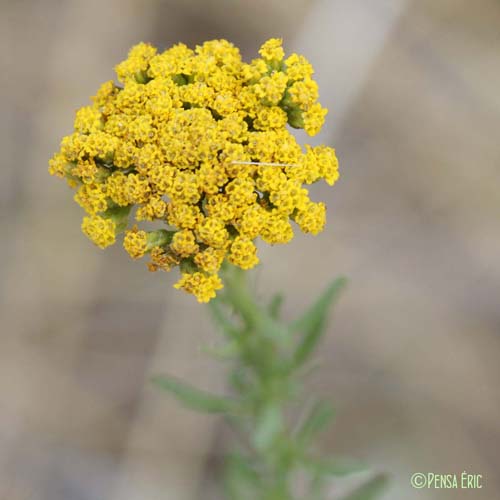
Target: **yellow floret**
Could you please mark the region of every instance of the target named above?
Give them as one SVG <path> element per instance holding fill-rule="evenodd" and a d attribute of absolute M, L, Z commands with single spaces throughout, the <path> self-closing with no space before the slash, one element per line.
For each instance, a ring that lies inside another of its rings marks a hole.
<path fill-rule="evenodd" d="M 173 200 L 177 202 L 192 204 L 196 203 L 200 199 L 199 184 L 199 180 L 195 174 L 190 174 L 181 172 L 174 178 L 172 188 L 169 193 Z"/>
<path fill-rule="evenodd" d="M 161 269 L 168 272 L 169 271 L 180 263 L 180 258 L 177 256 L 167 251 L 162 247 L 157 246 L 153 247 L 150 253 L 151 261 L 148 265 L 148 269 L 153 272 Z"/>
<path fill-rule="evenodd" d="M 239 110 L 240 106 L 239 100 L 230 93 L 229 92 L 223 93 L 219 92 L 215 97 L 212 102 L 212 107 L 218 114 L 222 116 L 226 116 L 236 112 Z"/>
<path fill-rule="evenodd" d="M 120 206 L 127 206 L 130 202 L 128 194 L 127 183 L 127 179 L 126 175 L 121 172 L 115 172 L 107 179 L 106 186 L 107 195 L 111 198 L 113 202 Z"/>
<path fill-rule="evenodd" d="M 215 274 L 220 268 L 224 258 L 225 254 L 225 250 L 221 249 L 216 249 L 212 247 L 208 247 L 201 252 L 197 253 L 194 258 L 194 261 L 197 266 L 204 271 L 211 274 Z"/>
<path fill-rule="evenodd" d="M 104 114 L 112 111 L 112 107 L 108 109 L 109 104 L 111 103 L 118 90 L 113 81 L 109 80 L 101 85 L 97 92 L 95 96 L 91 97 L 94 104 L 102 109 Z"/>
<path fill-rule="evenodd" d="M 54 175 L 63 179 L 73 167 L 67 158 L 65 154 L 61 153 L 55 153 L 49 161 L 49 171 L 50 175 Z"/>
<path fill-rule="evenodd" d="M 150 66 L 148 72 L 149 75 L 154 78 L 167 78 L 184 73 L 189 73 L 193 66 L 193 58 L 194 52 L 184 44 L 180 43 L 175 45 L 161 54 L 157 55 L 150 60 Z"/>
<path fill-rule="evenodd" d="M 169 165 L 165 164 L 153 163 L 148 169 L 147 173 L 150 185 L 154 188 L 157 193 L 161 194 L 165 194 L 170 193 L 172 189 L 174 184 L 174 178 L 176 173 L 176 169 Z"/>
<path fill-rule="evenodd" d="M 259 260 L 256 254 L 256 245 L 248 238 L 238 236 L 232 242 L 228 259 L 231 263 L 245 270 L 253 268 L 254 266 L 258 264 Z"/>
<path fill-rule="evenodd" d="M 311 184 L 322 177 L 318 163 L 318 159 L 314 149 L 307 145 L 306 148 L 306 154 L 301 156 L 297 165 L 291 166 L 286 168 L 286 172 L 289 179 L 293 179 L 298 181 L 301 183 Z"/>
<path fill-rule="evenodd" d="M 103 128 L 103 124 L 100 111 L 96 107 L 92 106 L 86 106 L 81 108 L 77 111 L 74 126 L 74 130 L 84 134 L 88 134 L 95 131 Z"/>
<path fill-rule="evenodd" d="M 234 142 L 242 142 L 246 140 L 248 136 L 248 124 L 244 120 L 245 114 L 241 111 L 236 113 L 232 113 L 224 117 L 217 122 L 217 127 L 222 139 L 226 141 L 229 139 Z"/>
<path fill-rule="evenodd" d="M 229 41 L 221 39 L 222 40 L 213 40 L 204 42 L 202 46 L 196 46 L 196 53 L 201 56 L 210 59 L 214 58 L 218 63 L 222 63 L 224 66 L 228 66 L 233 69 L 239 69 L 238 65 L 241 61 L 240 50 Z"/>
<path fill-rule="evenodd" d="M 151 190 L 147 179 L 137 174 L 129 174 L 127 177 L 126 187 L 128 199 L 133 203 L 144 203 L 148 201 L 151 194 Z"/>
<path fill-rule="evenodd" d="M 116 227 L 114 221 L 98 216 L 93 216 L 89 217 L 84 217 L 82 223 L 82 232 L 98 246 L 103 249 L 115 243 L 116 235 Z"/>
<path fill-rule="evenodd" d="M 146 71 L 149 65 L 149 61 L 156 55 L 156 48 L 148 44 L 140 42 L 129 51 L 128 58 L 116 66 L 115 70 L 120 81 L 124 83 L 128 82 L 130 80 L 134 80 L 143 83 L 146 81 Z"/>
<path fill-rule="evenodd" d="M 299 80 L 313 76 L 314 71 L 312 66 L 305 57 L 297 54 L 293 53 L 285 60 L 286 70 L 288 77 L 292 80 Z"/>
<path fill-rule="evenodd" d="M 295 217 L 295 220 L 303 232 L 315 235 L 322 231 L 326 221 L 326 207 L 324 203 L 319 203 L 309 202 L 304 208 L 298 211 Z"/>
<path fill-rule="evenodd" d="M 273 244 L 284 244 L 289 242 L 293 237 L 293 231 L 287 216 L 282 214 L 277 211 L 272 211 L 268 216 L 261 232 L 262 239 L 268 243 Z"/>
<path fill-rule="evenodd" d="M 145 220 L 149 221 L 153 221 L 156 219 L 162 219 L 165 215 L 167 208 L 167 204 L 161 197 L 157 196 L 151 196 L 147 202 L 143 205 L 139 207 L 136 213 L 135 217 L 137 221 L 141 221 Z"/>
<path fill-rule="evenodd" d="M 255 190 L 255 184 L 253 179 L 244 177 L 246 178 L 237 178 L 233 180 L 226 186 L 225 191 L 228 196 L 228 200 L 231 205 L 237 207 L 254 204 L 257 197 Z"/>
<path fill-rule="evenodd" d="M 259 130 L 276 129 L 281 129 L 285 127 L 287 123 L 288 118 L 286 112 L 278 106 L 261 106 L 256 113 L 256 117 L 253 124 L 255 128 Z"/>
<path fill-rule="evenodd" d="M 297 105 L 302 109 L 306 110 L 315 103 L 319 96 L 318 91 L 318 86 L 316 82 L 310 78 L 300 81 L 295 82 L 288 90 L 292 102 Z"/>
<path fill-rule="evenodd" d="M 201 190 L 205 193 L 210 194 L 216 194 L 222 186 L 227 183 L 228 177 L 226 174 L 226 170 L 223 165 L 217 164 L 203 163 L 198 171 L 199 182 Z"/>
<path fill-rule="evenodd" d="M 182 230 L 178 231 L 174 234 L 170 247 L 175 253 L 181 257 L 187 257 L 197 252 L 199 248 L 194 235 L 192 231 L 187 229 Z"/>
<path fill-rule="evenodd" d="M 114 166 L 125 169 L 128 169 L 133 166 L 136 162 L 139 150 L 134 143 L 127 141 L 123 140 L 118 143 L 116 149 L 114 150 L 113 161 Z"/>
<path fill-rule="evenodd" d="M 313 149 L 316 159 L 321 177 L 323 177 L 328 184 L 332 186 L 336 182 L 339 177 L 338 166 L 338 160 L 335 153 L 335 150 L 332 148 L 324 146 L 318 146 Z"/>
<path fill-rule="evenodd" d="M 167 220 L 169 224 L 184 229 L 193 229 L 202 218 L 202 214 L 197 206 L 179 202 L 171 202 L 167 204 Z"/>
<path fill-rule="evenodd" d="M 147 232 L 134 228 L 133 230 L 126 231 L 123 243 L 123 245 L 128 254 L 133 258 L 136 259 L 140 258 L 144 256 L 147 250 Z"/>
<path fill-rule="evenodd" d="M 99 212 L 104 212 L 107 208 L 106 194 L 101 184 L 84 184 L 79 189 L 74 198 L 77 203 L 89 214 L 93 215 Z"/>
<path fill-rule="evenodd" d="M 264 165 L 259 168 L 258 176 L 256 182 L 256 187 L 261 191 L 266 192 L 273 191 L 277 191 L 284 187 L 287 181 L 287 177 L 283 171 L 282 167 L 270 165 Z"/>
<path fill-rule="evenodd" d="M 282 47 L 283 40 L 279 38 L 271 38 L 264 43 L 259 50 L 259 54 L 265 59 L 269 61 L 279 61 L 283 60 L 284 56 L 284 51 Z"/>
<path fill-rule="evenodd" d="M 228 240 L 228 231 L 226 230 L 224 222 L 214 217 L 207 217 L 196 226 L 196 234 L 199 240 L 206 244 L 215 248 L 224 248 Z"/>
<path fill-rule="evenodd" d="M 256 94 L 265 104 L 274 105 L 278 104 L 282 98 L 288 82 L 288 78 L 283 72 L 276 72 L 269 76 L 264 76 L 254 88 Z"/>
<path fill-rule="evenodd" d="M 270 193 L 269 200 L 277 209 L 280 213 L 291 214 L 296 209 L 300 209 L 304 208 L 309 200 L 307 195 L 308 193 L 306 189 L 300 187 L 300 183 L 292 181 L 286 181 L 279 189 Z"/>
<path fill-rule="evenodd" d="M 249 132 L 249 138 L 247 147 L 248 151 L 252 158 L 258 158 L 260 162 L 275 162 L 279 157 L 279 151 L 277 148 L 277 140 L 279 136 L 275 130 L 267 130 L 265 131 Z"/>
<path fill-rule="evenodd" d="M 326 108 L 321 107 L 320 103 L 316 103 L 303 113 L 304 129 L 308 135 L 313 136 L 317 134 L 321 129 L 324 123 L 325 117 L 328 112 Z"/>
<path fill-rule="evenodd" d="M 266 63 L 263 59 L 255 59 L 249 64 L 243 64 L 242 69 L 242 75 L 245 80 L 253 83 L 257 81 L 264 75 L 269 71 L 269 69 Z"/>
<path fill-rule="evenodd" d="M 223 288 L 220 278 L 216 275 L 209 275 L 199 272 L 182 274 L 181 278 L 174 286 L 174 288 L 183 290 L 194 295 L 200 303 L 208 302 L 216 296 L 216 290 Z"/>
<path fill-rule="evenodd" d="M 236 208 L 231 204 L 227 195 L 220 193 L 212 195 L 206 197 L 206 202 L 205 209 L 208 215 L 224 222 L 228 222 L 235 217 L 236 212 Z"/>
<path fill-rule="evenodd" d="M 108 174 L 99 169 L 96 164 L 95 160 L 91 159 L 83 159 L 78 161 L 76 165 L 71 170 L 71 175 L 72 175 L 78 178 L 83 182 L 89 184 L 100 181 L 96 178 L 100 175 L 104 174 L 103 178 L 107 177 Z"/>
<path fill-rule="evenodd" d="M 250 239 L 253 239 L 257 237 L 266 223 L 268 212 L 259 205 L 252 205 L 245 210 L 237 221 L 236 226 L 240 234 L 245 236 Z"/>

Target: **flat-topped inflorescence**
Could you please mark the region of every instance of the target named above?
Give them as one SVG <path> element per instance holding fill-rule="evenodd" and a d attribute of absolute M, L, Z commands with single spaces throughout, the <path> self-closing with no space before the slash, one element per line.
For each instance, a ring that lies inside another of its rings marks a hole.
<path fill-rule="evenodd" d="M 193 50 L 180 43 L 161 53 L 149 44 L 141 43 L 132 48 L 127 59 L 116 66 L 119 85 L 110 80 L 101 86 L 90 105 L 77 110 L 73 133 L 62 140 L 60 151 L 50 160 L 49 173 L 66 179 L 71 187 L 76 189 L 75 199 L 88 214 L 83 220 L 82 231 L 99 247 L 104 248 L 114 243 L 119 233 L 124 233 L 123 246 L 133 259 L 150 254 L 149 270 L 169 270 L 178 266 L 183 276 L 175 286 L 195 295 L 200 302 L 208 302 L 222 286 L 218 271 L 225 260 L 244 269 L 250 269 L 258 263 L 255 241 L 258 237 L 269 244 L 288 243 L 293 237 L 292 221 L 304 232 L 316 234 L 324 228 L 326 211 L 324 203 L 311 201 L 304 185 L 323 179 L 332 186 L 338 177 L 338 164 L 334 149 L 324 146 L 300 146 L 288 126 L 302 129 L 314 136 L 322 127 L 327 110 L 318 103 L 318 86 L 312 78 L 313 68 L 303 56 L 293 54 L 285 59 L 281 39 L 269 39 L 260 49 L 260 58 L 244 64 L 237 48 L 225 40 L 208 41 Z M 147 231 L 136 227 L 142 221 L 161 222 L 160 229 Z"/>

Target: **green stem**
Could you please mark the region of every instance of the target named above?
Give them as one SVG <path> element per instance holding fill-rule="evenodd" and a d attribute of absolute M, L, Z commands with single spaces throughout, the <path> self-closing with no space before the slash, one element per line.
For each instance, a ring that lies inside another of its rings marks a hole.
<path fill-rule="evenodd" d="M 286 327 L 274 319 L 254 298 L 247 280 L 248 273 L 233 266 L 226 266 L 223 272 L 225 287 L 225 298 L 242 324 L 242 328 L 236 336 L 232 335 L 232 340 L 236 340 L 238 351 L 235 369 L 232 374 L 233 388 L 244 403 L 244 414 L 242 426 L 249 436 L 250 447 L 244 458 L 255 467 L 259 477 L 257 499 L 268 500 L 292 500 L 290 482 L 293 462 L 290 458 L 291 436 L 285 425 L 285 410 L 291 396 L 289 388 L 291 384 L 290 375 L 283 375 L 287 371 L 280 368 L 288 363 L 290 357 L 287 348 L 290 333 Z"/>
<path fill-rule="evenodd" d="M 248 326 L 254 327 L 259 323 L 260 319 L 261 311 L 258 305 L 254 301 L 248 286 L 247 275 L 243 270 L 234 266 L 226 265 L 223 269 L 223 275 L 227 298 L 234 308 L 241 316 Z"/>
<path fill-rule="evenodd" d="M 328 404 L 319 402 L 308 408 L 299 424 L 290 418 L 291 410 L 299 400 L 304 364 L 310 361 L 324 329 L 328 308 L 340 288 L 338 279 L 296 320 L 288 325 L 278 319 L 279 303 L 273 302 L 270 307 L 265 307 L 256 300 L 247 279 L 249 273 L 231 265 L 225 265 L 221 271 L 225 286 L 224 293 L 210 303 L 214 318 L 227 337 L 230 347 L 227 351 L 234 361 L 229 379 L 232 392 L 231 401 L 237 402 L 235 410 L 226 415 L 233 429 L 241 436 L 245 446 L 228 456 L 225 474 L 226 496 L 227 500 L 292 500 L 302 498 L 322 500 L 322 487 L 327 475 L 345 473 L 346 467 L 317 456 L 314 439 L 328 424 L 333 414 Z M 308 492 L 299 497 L 294 489 L 298 475 L 307 486 Z"/>
<path fill-rule="evenodd" d="M 240 315 L 248 328 L 256 331 L 260 334 L 267 337 L 273 335 L 285 341 L 288 336 L 288 331 L 286 327 L 278 322 L 270 315 L 266 309 L 262 307 L 256 302 L 249 285 L 247 277 L 249 273 L 235 266 L 225 265 L 222 271 L 226 292 L 225 296 L 233 307 L 236 313 Z"/>

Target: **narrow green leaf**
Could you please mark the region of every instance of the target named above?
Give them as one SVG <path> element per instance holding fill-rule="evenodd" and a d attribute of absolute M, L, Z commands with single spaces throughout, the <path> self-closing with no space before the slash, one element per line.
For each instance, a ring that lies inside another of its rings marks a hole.
<path fill-rule="evenodd" d="M 336 457 L 330 457 L 328 458 L 316 459 L 314 458 L 305 460 L 305 465 L 313 470 L 317 474 L 321 476 L 337 476 L 339 477 L 366 471 L 368 467 L 363 463 L 352 459 Z"/>
<path fill-rule="evenodd" d="M 294 356 L 294 367 L 300 366 L 306 361 L 317 345 L 324 331 L 327 313 L 331 305 L 338 296 L 340 292 L 347 282 L 345 278 L 341 277 L 335 280 L 312 305 L 302 316 L 290 325 L 292 331 L 302 332 L 303 334 L 295 351 Z"/>
<path fill-rule="evenodd" d="M 229 341 L 221 345 L 214 345 L 210 346 L 206 345 L 202 347 L 203 352 L 208 354 L 221 361 L 227 361 L 236 359 L 240 353 L 238 344 L 233 341 Z"/>
<path fill-rule="evenodd" d="M 283 304 L 284 300 L 284 296 L 282 293 L 278 293 L 273 296 L 273 297 L 268 307 L 268 311 L 270 315 L 273 319 L 278 319 L 280 314 L 282 304 Z"/>
<path fill-rule="evenodd" d="M 236 409 L 236 401 L 229 398 L 213 395 L 205 391 L 198 389 L 179 380 L 173 377 L 164 375 L 160 375 L 152 378 L 152 382 L 160 388 L 172 394 L 183 405 L 187 408 L 197 411 L 209 413 L 234 413 Z"/>
<path fill-rule="evenodd" d="M 273 444 L 275 439 L 282 430 L 282 415 L 279 406 L 275 404 L 271 404 L 266 406 L 258 418 L 254 436 L 253 439 L 254 444 L 257 449 L 262 450 L 268 449 Z"/>
<path fill-rule="evenodd" d="M 388 480 L 387 476 L 383 474 L 379 474 L 368 481 L 343 498 L 342 500 L 374 500 L 378 499 L 385 490 L 388 484 Z"/>
<path fill-rule="evenodd" d="M 334 411 L 331 405 L 327 402 L 319 401 L 314 405 L 306 419 L 297 432 L 297 439 L 303 442 L 308 442 L 316 435 L 325 429 L 332 420 L 334 416 Z"/>

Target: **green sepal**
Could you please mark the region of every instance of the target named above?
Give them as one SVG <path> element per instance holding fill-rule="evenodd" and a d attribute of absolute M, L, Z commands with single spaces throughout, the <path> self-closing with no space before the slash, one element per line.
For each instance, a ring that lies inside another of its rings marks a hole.
<path fill-rule="evenodd" d="M 288 124 L 292 127 L 298 129 L 303 129 L 304 127 L 304 123 L 302 111 L 301 109 L 297 107 L 292 107 L 294 108 L 290 108 L 287 110 L 288 120 Z"/>
<path fill-rule="evenodd" d="M 227 397 L 214 395 L 205 391 L 196 388 L 171 376 L 163 375 L 152 377 L 152 382 L 161 389 L 166 391 L 173 395 L 184 407 L 193 410 L 206 413 L 231 414 L 237 413 L 238 404 L 235 400 Z"/>
<path fill-rule="evenodd" d="M 283 97 L 279 104 L 280 108 L 281 107 L 287 112 L 296 107 L 297 105 L 293 102 L 290 94 L 289 91 L 290 83 L 283 94 Z"/>
<path fill-rule="evenodd" d="M 267 75 L 271 75 L 275 72 L 279 72 L 283 71 L 284 67 L 284 63 L 282 61 L 275 59 L 267 59 L 266 61 L 268 68 Z"/>
<path fill-rule="evenodd" d="M 190 274 L 192 273 L 199 272 L 200 270 L 191 257 L 183 259 L 182 259 L 179 266 L 182 273 L 186 273 Z"/>
<path fill-rule="evenodd" d="M 109 151 L 103 156 L 98 156 L 94 157 L 94 159 L 97 165 L 105 169 L 109 172 L 114 169 L 118 168 L 113 165 L 114 155 L 114 151 Z"/>
<path fill-rule="evenodd" d="M 181 86 L 186 85 L 188 82 L 188 76 L 183 74 L 177 74 L 172 76 L 172 79 L 176 85 Z"/>
<path fill-rule="evenodd" d="M 67 162 L 64 166 L 64 175 L 67 180 L 72 181 L 78 184 L 82 184 L 82 179 L 72 174 L 72 170 L 76 167 L 77 163 L 78 162 Z"/>
<path fill-rule="evenodd" d="M 150 251 L 152 248 L 164 246 L 170 244 L 175 233 L 175 231 L 170 231 L 163 229 L 158 230 L 147 232 L 147 251 Z"/>
<path fill-rule="evenodd" d="M 145 84 L 149 82 L 149 81 L 153 79 L 147 74 L 147 71 L 142 70 L 137 72 L 136 72 L 134 76 L 137 83 L 141 84 Z"/>
<path fill-rule="evenodd" d="M 132 207 L 131 205 L 125 206 L 121 206 L 108 202 L 108 209 L 101 215 L 105 218 L 110 219 L 115 223 L 116 229 L 116 234 L 123 232 L 127 228 L 128 222 L 128 217 L 130 213 Z"/>
<path fill-rule="evenodd" d="M 95 179 L 97 183 L 104 183 L 106 180 L 111 174 L 111 173 L 110 169 L 105 167 L 106 166 L 99 166 L 97 172 L 95 176 Z"/>
<path fill-rule="evenodd" d="M 290 329 L 295 332 L 300 332 L 303 334 L 294 353 L 293 360 L 293 367 L 301 366 L 307 360 L 316 347 L 321 337 L 325 330 L 326 318 L 330 307 L 341 291 L 345 286 L 347 282 L 346 278 L 340 277 L 335 280 L 319 297 L 304 314 L 290 325 Z"/>

